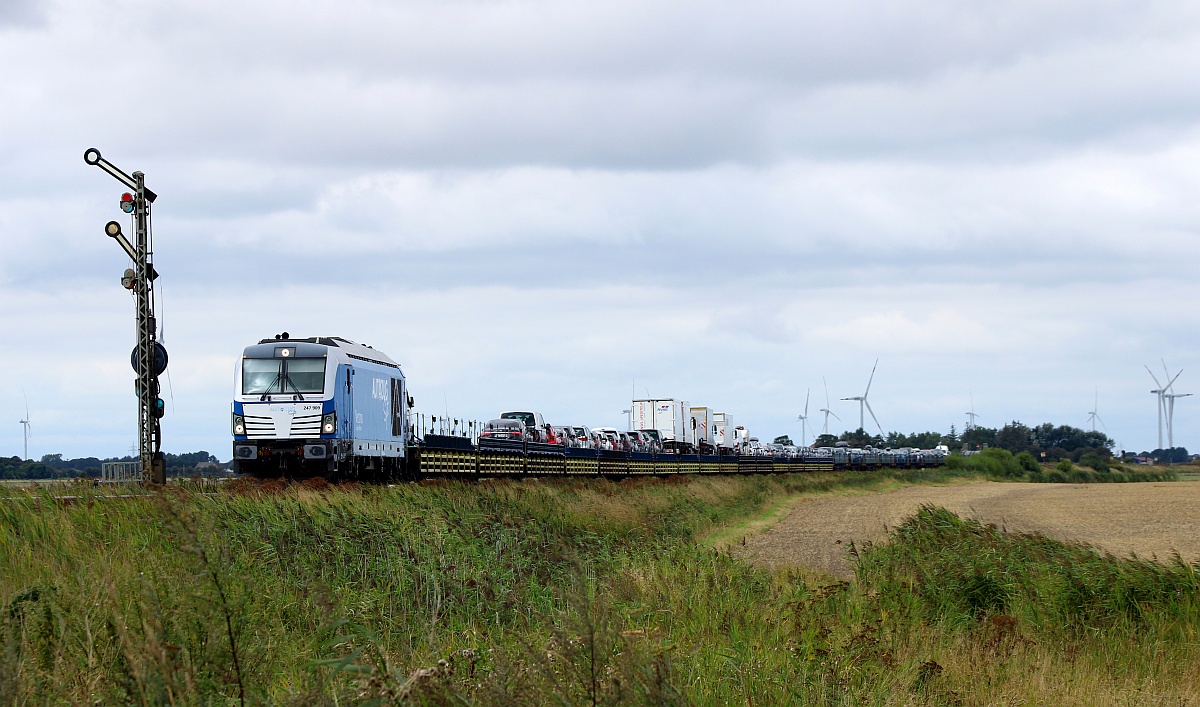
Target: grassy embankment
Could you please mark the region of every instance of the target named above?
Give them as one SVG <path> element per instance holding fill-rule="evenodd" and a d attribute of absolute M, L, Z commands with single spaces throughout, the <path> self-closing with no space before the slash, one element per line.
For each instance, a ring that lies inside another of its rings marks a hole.
<path fill-rule="evenodd" d="M 898 530 L 891 544 L 860 550 L 858 583 L 819 586 L 796 572 L 766 572 L 699 545 L 694 538 L 726 522 L 760 513 L 784 496 L 957 475 L 950 472 L 649 480 L 615 483 L 599 480 L 413 484 L 387 488 L 248 490 L 206 496 L 185 489 L 150 499 L 103 500 L 88 497 L 64 506 L 42 491 L 0 508 L 0 703 L 227 704 L 268 704 L 425 703 L 544 704 L 633 703 L 754 704 L 819 703 L 928 704 L 1177 702 L 1198 696 L 1196 579 L 1191 567 L 1118 560 L 1045 540 L 1006 535 L 930 509 Z"/>

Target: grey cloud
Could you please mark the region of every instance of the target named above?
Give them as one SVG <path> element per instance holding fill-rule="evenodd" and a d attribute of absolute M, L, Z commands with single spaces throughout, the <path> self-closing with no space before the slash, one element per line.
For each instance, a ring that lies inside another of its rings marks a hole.
<path fill-rule="evenodd" d="M 424 3 L 388 4 L 349 2 L 334 8 L 318 3 L 257 4 L 233 12 L 217 3 L 206 13 L 183 5 L 142 16 L 147 29 L 167 38 L 178 55 L 291 70 L 344 72 L 353 80 L 396 74 L 471 83 L 553 78 L 627 80 L 666 74 L 778 78 L 784 82 L 817 85 L 886 78 L 909 79 L 939 72 L 947 66 L 996 66 L 1066 45 L 1112 42 L 1147 34 L 1178 35 L 1196 26 L 1196 12 L 1182 13 L 1177 3 L 1091 2 L 974 5 L 850 2 L 832 6 L 778 2 L 722 3 L 718 2 L 506 3 Z"/>
<path fill-rule="evenodd" d="M 725 408 L 764 433 L 789 431 L 802 393 L 828 375 L 834 395 L 857 394 L 875 356 L 882 356 L 876 409 L 889 429 L 945 429 L 960 417 L 972 388 L 984 423 L 1057 421 L 1082 421 L 1097 383 L 1108 422 L 1131 447 L 1152 435 L 1153 411 L 1140 365 L 1160 355 L 1191 370 L 1194 360 L 1200 130 L 1196 129 L 1197 10 L 1184 3 L 1093 2 L 968 4 L 620 3 L 217 3 L 154 6 L 123 2 L 4 6 L 43 10 L 40 26 L 0 15 L 0 58 L 24 69 L 0 77 L 8 101 L 0 117 L 0 326 L 0 366 L 29 381 L 35 417 L 59 431 L 43 452 L 122 453 L 132 429 L 129 370 L 131 302 L 116 282 L 125 258 L 100 232 L 123 188 L 80 158 L 93 145 L 127 171 L 141 169 L 160 196 L 154 219 L 175 402 L 166 428 L 172 449 L 205 448 L 227 457 L 230 372 L 240 346 L 281 329 L 368 339 L 403 362 L 423 408 L 483 416 L 520 399 L 560 419 L 618 424 L 632 385 Z M 0 427 L 0 445 L 19 443 L 19 426 Z M 1188 440 L 1200 431 L 1180 413 Z M 84 356 L 63 340 L 87 342 Z M 521 301 L 519 313 L 493 306 Z"/>
<path fill-rule="evenodd" d="M 597 167 L 672 168 L 773 161 L 783 152 L 821 156 L 879 154 L 942 156 L 1032 152 L 1160 124 L 1169 129 L 1187 122 L 1197 102 L 1188 77 L 1194 74 L 1196 17 L 1163 4 L 1069 4 L 1036 12 L 1021 4 L 980 8 L 844 5 L 836 9 L 770 4 L 704 7 L 510 4 L 488 9 L 472 4 L 408 6 L 353 5 L 337 13 L 318 7 L 283 12 L 267 3 L 232 13 L 219 4 L 202 11 L 185 5 L 111 19 L 58 15 L 63 31 L 55 58 L 46 57 L 53 80 L 50 96 L 17 75 L 5 80 L 30 98 L 7 121 L 14 129 L 37 124 L 63 133 L 132 133 L 155 144 L 185 140 L 198 157 L 346 166 L 488 166 L 514 163 Z M 146 91 L 137 111 L 108 109 L 116 86 L 142 76 Z M 133 37 L 129 53 L 104 52 L 99 38 Z M 13 51 L 46 50 L 41 34 L 30 34 Z M 74 110 L 54 112 L 45 101 L 73 101 Z"/>
<path fill-rule="evenodd" d="M 47 18 L 44 5 L 36 0 L 5 0 L 0 6 L 0 35 L 6 27 L 25 30 L 44 26 Z"/>
<path fill-rule="evenodd" d="M 1176 186 L 1192 170 L 1188 151 L 1128 157 L 1121 154 L 1088 154 L 1032 165 L 799 164 L 772 170 L 723 169 L 680 173 L 536 170 L 430 173 L 389 173 L 322 184 L 319 175 L 220 163 L 160 168 L 149 180 L 162 196 L 155 209 L 161 269 L 194 281 L 235 281 L 247 262 L 269 270 L 300 271 L 316 257 L 331 279 L 353 279 L 355 272 L 391 272 L 420 263 L 414 282 L 512 282 L 531 278 L 627 281 L 652 276 L 683 282 L 695 276 L 759 281 L 765 278 L 911 278 L 957 281 L 991 277 L 1035 281 L 1046 278 L 1122 281 L 1150 276 L 1186 277 L 1188 257 L 1200 244 L 1194 235 L 1196 208 Z M 105 175 L 80 163 L 73 168 L 93 181 L 86 201 L 75 200 L 65 209 L 48 200 L 22 199 L 0 202 L 0 226 L 18 235 L 0 269 L 12 281 L 48 288 L 67 278 L 94 276 L 97 262 L 120 267 L 120 251 L 99 233 L 104 220 L 121 217 L 115 202 L 120 189 Z M 55 211 L 55 220 L 29 220 L 27 213 Z M 1165 263 L 1156 254 L 1169 248 L 1175 256 Z"/>

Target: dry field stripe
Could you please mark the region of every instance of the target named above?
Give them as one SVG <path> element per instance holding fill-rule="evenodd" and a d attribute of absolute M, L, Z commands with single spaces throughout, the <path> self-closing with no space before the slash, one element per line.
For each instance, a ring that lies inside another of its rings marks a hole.
<path fill-rule="evenodd" d="M 702 545 L 720 551 L 724 551 L 735 545 L 744 545 L 747 539 L 769 530 L 785 519 L 796 505 L 812 498 L 828 498 L 851 497 L 886 493 L 908 486 L 951 486 L 979 482 L 977 478 L 954 478 L 936 482 L 904 482 L 889 477 L 881 478 L 877 484 L 869 487 L 855 486 L 840 486 L 788 494 L 772 500 L 766 504 L 756 513 L 713 529 L 696 539 Z"/>

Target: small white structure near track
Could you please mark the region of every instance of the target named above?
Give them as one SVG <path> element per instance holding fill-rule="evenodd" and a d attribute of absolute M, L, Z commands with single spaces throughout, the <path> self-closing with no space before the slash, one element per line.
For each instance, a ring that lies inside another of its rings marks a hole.
<path fill-rule="evenodd" d="M 139 482 L 143 480 L 141 461 L 131 461 L 129 462 L 107 462 L 102 464 L 100 483 L 118 483 Z"/>

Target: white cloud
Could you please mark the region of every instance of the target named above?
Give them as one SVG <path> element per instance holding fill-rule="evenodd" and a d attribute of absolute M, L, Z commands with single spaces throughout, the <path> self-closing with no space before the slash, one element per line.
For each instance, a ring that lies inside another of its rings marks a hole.
<path fill-rule="evenodd" d="M 1177 2 L 844 3 L 837 4 L 629 2 L 175 3 L 7 3 L 0 11 L 0 60 L 17 69 L 0 76 L 0 229 L 9 236 L 0 259 L 0 366 L 9 371 L 0 407 L 18 420 L 21 387 L 29 391 L 41 452 L 122 454 L 132 430 L 130 302 L 117 283 L 124 257 L 101 233 L 122 188 L 80 158 L 93 145 L 126 171 L 141 169 L 158 194 L 154 222 L 175 405 L 167 419 L 168 446 L 227 453 L 229 372 L 241 346 L 281 330 L 364 338 L 402 361 L 422 405 L 483 417 L 520 400 L 561 419 L 617 424 L 632 387 L 723 407 L 767 435 L 790 431 L 803 393 L 827 377 L 836 398 L 858 393 L 879 356 L 872 403 L 888 429 L 947 429 L 974 397 L 988 426 L 1012 419 L 1083 423 L 1096 385 L 1113 436 L 1141 449 L 1152 444 L 1154 414 L 1142 365 L 1164 355 L 1172 366 L 1194 366 L 1200 175 L 1195 7 Z M 1185 400 L 1176 413 L 1182 442 L 1200 445 Z M 19 444 L 20 427 L 0 425 L 0 446 Z"/>

